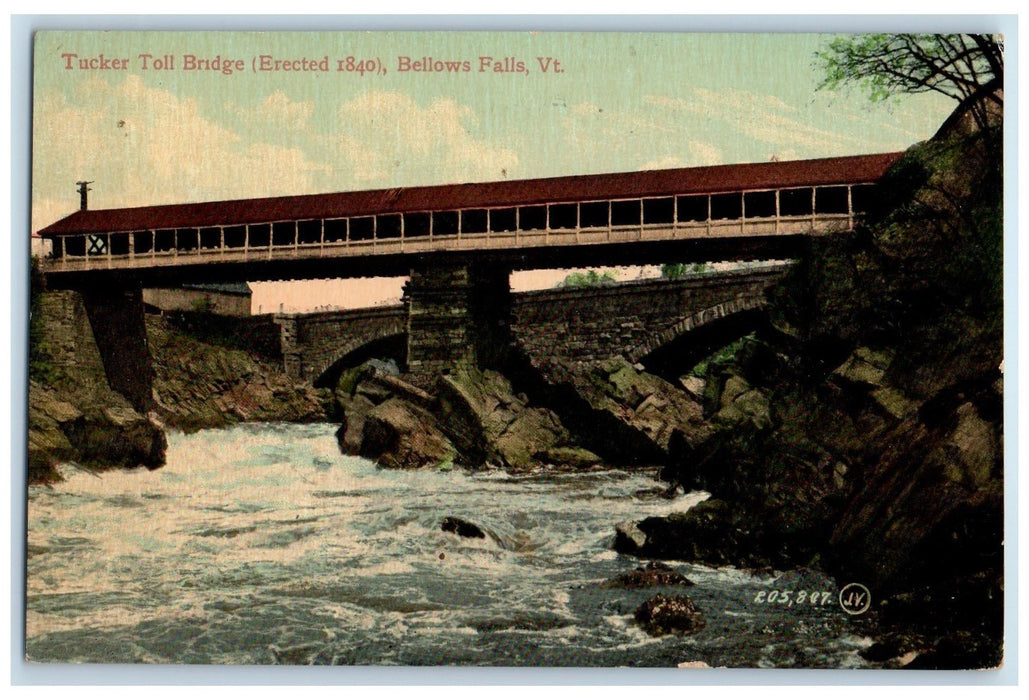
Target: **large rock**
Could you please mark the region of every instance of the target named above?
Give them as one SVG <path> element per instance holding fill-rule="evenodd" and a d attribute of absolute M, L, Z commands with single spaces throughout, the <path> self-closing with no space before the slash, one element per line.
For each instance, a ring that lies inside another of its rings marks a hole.
<path fill-rule="evenodd" d="M 630 572 L 620 575 L 601 584 L 600 588 L 622 588 L 631 590 L 641 588 L 683 586 L 694 586 L 693 582 L 679 572 L 660 562 L 650 562 L 644 567 L 639 567 Z"/>
<path fill-rule="evenodd" d="M 387 468 L 414 469 L 451 463 L 459 456 L 458 451 L 440 428 L 434 416 L 427 410 L 395 397 L 385 401 L 369 411 L 365 419 L 359 454 Z"/>
<path fill-rule="evenodd" d="M 754 521 L 739 505 L 716 499 L 709 499 L 698 504 L 686 512 L 647 518 L 635 524 L 621 524 L 617 526 L 614 547 L 619 552 L 645 558 L 672 559 L 699 563 L 715 567 L 731 565 L 760 569 L 779 562 L 777 541 L 772 547 L 767 546 L 759 523 Z"/>
<path fill-rule="evenodd" d="M 167 443 L 163 429 L 149 417 L 137 413 L 123 397 L 113 392 L 97 393 L 93 401 L 109 405 L 89 405 L 81 410 L 70 402 L 61 399 L 58 394 L 31 381 L 29 393 L 28 461 L 30 482 L 54 480 L 60 478 L 54 468 L 58 462 L 74 461 L 94 469 L 104 469 L 139 466 L 154 468 L 163 465 Z"/>
<path fill-rule="evenodd" d="M 480 539 L 485 539 L 486 535 L 484 531 L 478 526 L 462 518 L 451 516 L 446 516 L 441 523 L 441 529 L 445 532 L 451 532 L 465 538 Z"/>
<path fill-rule="evenodd" d="M 614 420 L 635 433 L 644 444 L 641 451 L 648 457 L 659 460 L 668 454 L 673 435 L 677 434 L 691 444 L 699 441 L 711 433 L 711 428 L 703 416 L 702 406 L 683 390 L 658 377 L 639 370 L 620 357 L 601 362 L 577 364 L 573 367 L 561 368 L 558 373 L 592 409 L 602 415 L 597 422 Z"/>
<path fill-rule="evenodd" d="M 342 373 L 334 392 L 334 400 L 342 424 L 337 433 L 337 438 L 343 452 L 349 454 L 360 454 L 367 415 L 374 407 L 395 396 L 408 400 L 423 408 L 430 408 L 434 403 L 435 399 L 418 388 L 399 379 L 394 365 L 373 359 Z"/>
<path fill-rule="evenodd" d="M 285 376 L 280 362 L 265 356 L 256 339 L 244 337 L 218 337 L 218 330 L 208 326 L 217 321 L 207 320 L 196 329 L 189 325 L 177 325 L 167 318 L 148 317 L 147 332 L 154 368 L 153 394 L 158 413 L 167 425 L 188 432 L 206 428 L 224 427 L 243 421 L 277 421 L 308 422 L 324 420 L 331 411 L 331 392 Z"/>
<path fill-rule="evenodd" d="M 547 409 L 529 406 L 526 397 L 514 394 L 508 380 L 498 373 L 490 370 L 463 369 L 441 378 L 438 387 L 440 424 L 453 442 L 470 461 L 495 464 L 514 471 L 521 471 L 558 462 L 547 458 L 557 456 L 573 461 L 588 459 L 585 455 L 558 452 L 559 448 L 572 448 L 569 434 L 555 414 Z"/>
<path fill-rule="evenodd" d="M 701 630 L 705 625 L 705 621 L 701 613 L 692 600 L 686 595 L 667 596 L 659 594 L 647 600 L 635 611 L 634 618 L 649 635 L 656 636 L 671 634 L 693 634 Z"/>

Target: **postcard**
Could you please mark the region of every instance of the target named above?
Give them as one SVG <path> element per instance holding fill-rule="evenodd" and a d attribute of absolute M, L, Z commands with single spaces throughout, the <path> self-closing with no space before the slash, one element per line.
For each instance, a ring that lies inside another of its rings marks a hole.
<path fill-rule="evenodd" d="M 41 31 L 34 38 L 25 652 L 28 663 L 528 667 L 995 669 L 1004 666 L 1003 203 L 1004 37 L 991 34 L 858 34 L 558 32 Z"/>

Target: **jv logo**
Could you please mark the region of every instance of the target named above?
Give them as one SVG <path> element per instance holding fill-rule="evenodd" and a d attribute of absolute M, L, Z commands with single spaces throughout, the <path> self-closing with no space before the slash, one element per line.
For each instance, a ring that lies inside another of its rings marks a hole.
<path fill-rule="evenodd" d="M 849 583 L 840 590 L 839 597 L 839 601 L 841 606 L 845 612 L 851 615 L 858 615 L 864 613 L 870 608 L 871 602 L 871 595 L 869 589 L 863 585 L 858 583 Z"/>

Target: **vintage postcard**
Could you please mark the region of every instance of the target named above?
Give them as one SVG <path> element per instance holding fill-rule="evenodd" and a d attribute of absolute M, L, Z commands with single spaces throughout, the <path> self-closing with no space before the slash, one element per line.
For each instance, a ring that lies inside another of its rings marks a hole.
<path fill-rule="evenodd" d="M 796 34 L 484 32 L 42 32 L 34 36 L 32 155 L 25 654 L 28 663 L 872 669 L 997 669 L 1004 665 L 1003 206 L 1004 37 L 996 34 Z"/>

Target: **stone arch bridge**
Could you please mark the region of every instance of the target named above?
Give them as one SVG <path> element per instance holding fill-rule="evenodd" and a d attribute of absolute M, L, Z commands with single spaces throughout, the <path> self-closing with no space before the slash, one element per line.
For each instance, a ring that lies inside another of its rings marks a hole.
<path fill-rule="evenodd" d="M 531 357 L 544 359 L 597 360 L 620 355 L 635 363 L 686 334 L 714 322 L 765 307 L 767 288 L 785 274 L 789 264 L 783 263 L 715 273 L 697 273 L 675 280 L 650 280 L 593 287 L 563 288 L 513 294 L 510 305 L 510 327 L 512 340 Z M 308 314 L 280 314 L 275 317 L 281 328 L 282 354 L 287 374 L 320 384 L 340 360 L 384 341 L 395 340 L 397 347 L 404 347 L 409 315 L 404 304 L 386 307 Z"/>

